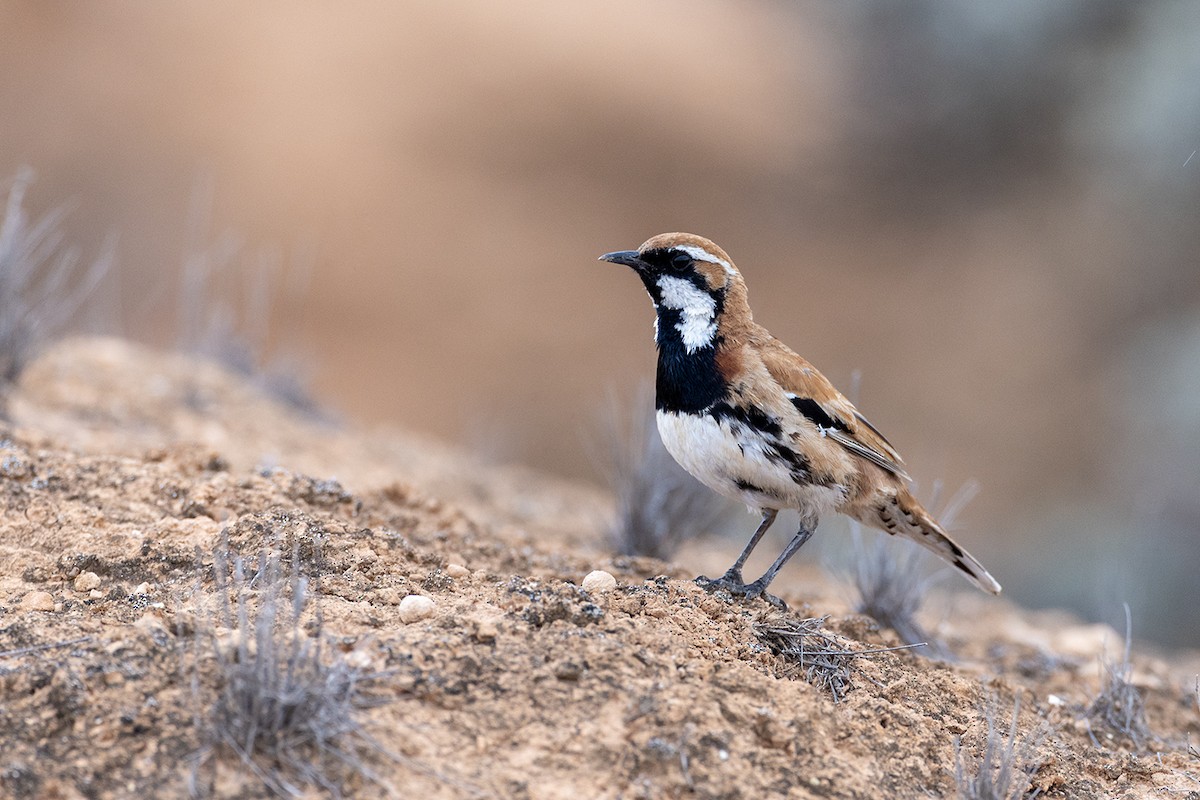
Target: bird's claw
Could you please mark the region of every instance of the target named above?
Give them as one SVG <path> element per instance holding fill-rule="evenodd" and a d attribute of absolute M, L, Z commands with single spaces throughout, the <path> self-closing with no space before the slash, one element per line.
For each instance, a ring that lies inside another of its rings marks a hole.
<path fill-rule="evenodd" d="M 782 599 L 765 591 L 765 586 L 757 581 L 748 584 L 742 579 L 741 575 L 728 572 L 721 577 L 714 579 L 703 576 L 697 577 L 694 582 L 702 588 L 709 592 L 724 591 L 732 596 L 747 600 L 752 600 L 760 597 L 780 611 L 787 611 L 787 605 Z"/>

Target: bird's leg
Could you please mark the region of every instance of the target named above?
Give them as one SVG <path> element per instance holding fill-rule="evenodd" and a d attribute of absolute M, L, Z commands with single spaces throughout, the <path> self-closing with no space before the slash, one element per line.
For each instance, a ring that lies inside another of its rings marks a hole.
<path fill-rule="evenodd" d="M 745 585 L 742 594 L 747 598 L 761 597 L 782 610 L 786 610 L 786 604 L 779 598 L 765 591 L 776 575 L 787 562 L 807 541 L 812 536 L 813 532 L 806 524 L 802 526 L 775 561 L 761 577 L 752 583 Z"/>
<path fill-rule="evenodd" d="M 735 594 L 740 594 L 744 592 L 746 585 L 742 573 L 742 569 L 752 552 L 775 519 L 778 511 L 774 509 L 764 509 L 762 513 L 762 519 L 759 526 L 735 562 L 722 577 L 714 580 L 700 575 L 695 582 L 707 590 L 725 589 Z"/>

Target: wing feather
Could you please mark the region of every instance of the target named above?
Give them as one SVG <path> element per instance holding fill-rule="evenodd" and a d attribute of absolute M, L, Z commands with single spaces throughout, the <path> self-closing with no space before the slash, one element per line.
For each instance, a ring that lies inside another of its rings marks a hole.
<path fill-rule="evenodd" d="M 799 410 L 815 422 L 825 436 L 837 442 L 849 452 L 861 457 L 902 478 L 907 479 L 902 460 L 893 446 L 816 368 L 781 342 L 773 337 L 759 349 L 765 365 L 770 375 L 781 384 Z M 819 411 L 813 413 L 813 404 Z"/>

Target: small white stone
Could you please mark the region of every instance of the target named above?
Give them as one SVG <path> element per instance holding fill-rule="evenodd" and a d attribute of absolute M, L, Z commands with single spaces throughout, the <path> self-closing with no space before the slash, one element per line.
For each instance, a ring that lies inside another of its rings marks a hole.
<path fill-rule="evenodd" d="M 95 572 L 86 571 L 81 573 L 74 579 L 74 589 L 79 592 L 88 592 L 101 586 L 101 579 Z"/>
<path fill-rule="evenodd" d="M 132 590 L 131 594 L 136 595 L 149 595 L 152 590 L 150 584 L 147 582 L 143 582 L 137 586 Z"/>
<path fill-rule="evenodd" d="M 603 570 L 595 570 L 586 575 L 582 582 L 581 588 L 589 593 L 598 592 L 606 592 L 616 587 L 616 578 L 610 573 Z"/>
<path fill-rule="evenodd" d="M 445 573 L 452 578 L 461 578 L 470 574 L 468 569 L 463 564 L 451 562 L 446 566 Z"/>
<path fill-rule="evenodd" d="M 408 595 L 401 600 L 398 609 L 400 619 L 406 624 L 416 622 L 430 617 L 434 612 L 435 604 L 430 598 L 420 595 Z"/>
<path fill-rule="evenodd" d="M 1053 706 L 1066 706 L 1066 701 L 1062 698 L 1054 694 L 1050 694 L 1047 698 L 1048 703 Z"/>

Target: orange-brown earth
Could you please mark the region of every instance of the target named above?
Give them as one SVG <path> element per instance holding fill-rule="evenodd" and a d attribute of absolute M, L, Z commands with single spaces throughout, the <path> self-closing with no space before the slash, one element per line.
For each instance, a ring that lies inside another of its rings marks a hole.
<path fill-rule="evenodd" d="M 616 557 L 605 548 L 604 529 L 611 502 L 602 492 L 517 468 L 495 466 L 405 432 L 338 427 L 302 416 L 214 366 L 112 340 L 72 340 L 32 364 L 14 395 L 0 441 L 0 797 L 186 797 L 193 756 L 204 744 L 202 704 L 219 675 L 210 658 L 191 672 L 197 629 L 212 623 L 212 561 L 225 533 L 230 548 L 249 557 L 266 548 L 297 544 L 323 616 L 322 629 L 342 658 L 378 674 L 369 693 L 385 702 L 360 713 L 381 751 L 363 756 L 384 787 L 348 773 L 343 788 L 350 796 L 505 797 L 953 797 L 956 736 L 969 763 L 983 752 L 985 703 L 993 698 L 1003 730 L 1018 697 L 1021 734 L 1049 726 L 1028 788 L 1044 797 L 1200 797 L 1200 759 L 1187 751 L 1200 730 L 1195 693 L 1198 654 L 1153 655 L 1134 646 L 1134 681 L 1144 695 L 1152 737 L 1140 747 L 1084 717 L 1100 683 L 1098 657 L 1121 646 L 1116 632 L 1053 613 L 1032 614 L 983 596 L 934 597 L 928 621 L 959 660 L 943 664 L 903 650 L 858 658 L 841 702 L 802 678 L 756 636 L 755 625 L 780 618 L 770 607 L 706 594 L 688 580 L 700 564 Z M 855 650 L 900 644 L 894 634 L 851 612 L 837 585 L 802 568 L 778 585 L 797 617 L 830 614 L 826 628 Z M 259 797 L 268 791 L 230 752 L 218 749 L 199 785 L 224 797 Z M 398 604 L 411 593 L 432 599 L 432 615 L 405 624 Z M 585 592 L 581 580 L 595 568 L 616 576 L 616 588 Z"/>

